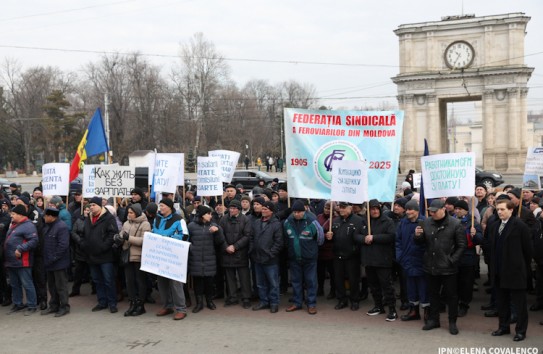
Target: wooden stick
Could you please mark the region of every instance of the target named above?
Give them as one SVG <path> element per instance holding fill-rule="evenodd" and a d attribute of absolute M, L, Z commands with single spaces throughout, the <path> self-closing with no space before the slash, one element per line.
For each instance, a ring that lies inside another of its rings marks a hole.
<path fill-rule="evenodd" d="M 472 203 L 471 214 L 471 224 L 472 226 L 470 227 L 474 228 L 474 218 L 475 202 L 475 197 L 472 197 L 472 201 L 471 205 Z"/>
<path fill-rule="evenodd" d="M 371 233 L 370 215 L 370 212 L 369 201 L 366 202 L 367 206 L 367 215 L 368 231 L 368 235 L 372 234 Z"/>
<path fill-rule="evenodd" d="M 519 201 L 518 216 L 519 217 L 521 216 L 522 204 L 522 187 L 521 190 Z"/>
<path fill-rule="evenodd" d="M 428 199 L 424 198 L 425 210 L 425 217 L 428 218 L 428 205 L 427 200 Z"/>
<path fill-rule="evenodd" d="M 334 204 L 332 200 L 330 200 L 330 213 L 329 230 L 327 231 L 331 231 L 332 224 L 333 218 L 333 206 Z"/>

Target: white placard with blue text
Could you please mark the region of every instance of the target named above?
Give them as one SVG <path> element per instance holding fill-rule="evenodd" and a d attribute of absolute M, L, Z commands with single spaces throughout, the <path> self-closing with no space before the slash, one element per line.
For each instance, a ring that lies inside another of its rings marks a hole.
<path fill-rule="evenodd" d="M 172 238 L 163 236 L 145 231 L 142 248 L 141 263 L 140 270 L 148 272 L 174 280 L 186 283 L 187 273 L 187 262 L 190 243 Z"/>
<path fill-rule="evenodd" d="M 181 185 L 184 185 L 184 171 L 180 172 L 183 167 L 184 162 L 183 160 L 185 155 L 181 154 L 158 153 L 156 154 L 154 171 L 153 186 L 153 190 L 156 192 L 160 192 L 175 193 L 180 181 L 179 180 L 179 175 L 181 175 Z"/>
<path fill-rule="evenodd" d="M 369 200 L 368 195 L 368 176 L 367 165 L 365 161 L 338 160 L 333 162 L 332 167 L 331 201 L 346 202 L 360 204 Z"/>
<path fill-rule="evenodd" d="M 289 196 L 301 198 L 331 199 L 332 162 L 340 160 L 366 161 L 368 168 L 368 191 L 370 199 L 377 199 L 384 202 L 394 200 L 396 186 L 404 117 L 404 112 L 399 110 L 391 111 L 354 111 L 310 110 L 294 108 L 285 108 L 284 113 L 287 176 Z"/>
<path fill-rule="evenodd" d="M 239 160 L 240 154 L 239 152 L 224 150 L 215 150 L 213 151 L 209 151 L 208 154 L 211 157 L 219 157 L 221 162 L 221 174 L 222 182 L 230 183 L 233 177 L 237 164 Z"/>
<path fill-rule="evenodd" d="M 43 165 L 42 170 L 42 188 L 44 196 L 67 196 L 69 193 L 69 187 L 70 163 L 49 163 Z"/>
<path fill-rule="evenodd" d="M 435 198 L 455 196 L 473 196 L 475 185 L 475 153 L 470 152 L 468 153 L 455 153 L 423 156 L 421 159 L 421 165 L 424 193 L 426 198 L 430 199 Z"/>
<path fill-rule="evenodd" d="M 527 152 L 522 187 L 526 189 L 536 190 L 540 190 L 543 184 L 542 182 L 543 178 L 543 147 L 528 147 Z"/>
<path fill-rule="evenodd" d="M 95 196 L 95 185 L 94 181 L 95 177 L 95 167 L 99 167 L 101 165 L 84 165 L 83 169 L 82 192 L 84 198 L 91 198 Z"/>
<path fill-rule="evenodd" d="M 221 171 L 221 165 L 219 157 L 205 157 L 199 156 L 197 159 L 197 195 L 202 196 L 219 196 L 223 194 Z"/>

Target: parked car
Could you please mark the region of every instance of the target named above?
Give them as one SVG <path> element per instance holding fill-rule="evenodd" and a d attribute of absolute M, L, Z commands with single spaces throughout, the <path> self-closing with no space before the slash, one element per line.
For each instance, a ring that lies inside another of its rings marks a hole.
<path fill-rule="evenodd" d="M 15 182 L 8 180 L 4 178 L 0 178 L 0 188 L 9 195 L 10 193 L 11 195 L 10 185 Z M 20 193 L 21 191 L 22 186 L 18 183 L 16 183 L 18 189 Z"/>
<path fill-rule="evenodd" d="M 502 175 L 494 172 L 485 171 L 481 169 L 477 168 L 476 168 L 475 172 L 476 184 L 484 184 L 487 188 L 492 188 L 500 185 L 504 183 L 504 181 Z"/>
<path fill-rule="evenodd" d="M 266 187 L 270 185 L 274 178 L 266 173 L 261 171 L 245 170 L 235 170 L 231 183 L 232 185 L 242 184 L 245 190 L 252 190 L 258 183 L 260 179 L 264 179 Z M 279 183 L 284 183 L 284 180 L 279 180 Z"/>

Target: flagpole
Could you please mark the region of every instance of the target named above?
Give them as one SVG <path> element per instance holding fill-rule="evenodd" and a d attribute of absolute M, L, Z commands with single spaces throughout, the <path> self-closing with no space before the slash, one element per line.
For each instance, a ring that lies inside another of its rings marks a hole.
<path fill-rule="evenodd" d="M 104 99 L 104 106 L 105 104 L 104 111 L 105 127 L 106 139 L 106 143 L 109 148 L 110 146 L 109 142 L 110 140 L 109 117 L 109 112 L 108 108 L 109 102 L 108 94 L 106 93 L 105 92 Z M 104 160 L 106 164 L 111 163 L 109 156 L 109 151 L 105 151 L 105 158 Z"/>

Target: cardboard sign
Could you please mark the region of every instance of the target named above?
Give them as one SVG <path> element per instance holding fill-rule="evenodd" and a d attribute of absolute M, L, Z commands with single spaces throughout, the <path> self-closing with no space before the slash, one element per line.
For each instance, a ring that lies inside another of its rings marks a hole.
<path fill-rule="evenodd" d="M 131 197 L 130 191 L 135 187 L 135 167 L 131 166 L 99 165 L 95 165 L 94 172 L 95 195 L 102 197 Z"/>
<path fill-rule="evenodd" d="M 422 173 L 425 197 L 430 199 L 434 198 L 454 196 L 469 196 L 473 195 L 475 186 L 475 154 L 471 152 L 469 153 L 455 153 L 424 156 L 421 159 Z"/>
<path fill-rule="evenodd" d="M 222 184 L 221 168 L 220 159 L 217 157 L 203 157 L 199 156 L 197 159 L 197 195 L 202 196 L 217 196 L 222 195 L 223 191 Z"/>
<path fill-rule="evenodd" d="M 42 168 L 42 187 L 44 196 L 52 196 L 56 195 L 61 196 L 67 196 L 69 193 L 69 187 L 70 163 L 50 163 L 48 164 L 44 164 Z"/>
<path fill-rule="evenodd" d="M 232 151 L 224 150 L 216 150 L 212 151 L 209 151 L 208 154 L 211 157 L 216 157 L 220 158 L 221 168 L 221 174 L 222 182 L 230 183 L 233 177 L 238 161 L 239 161 L 240 153 Z"/>
<path fill-rule="evenodd" d="M 341 202 L 347 202 L 359 204 L 369 200 L 368 195 L 368 171 L 366 161 L 338 160 L 333 162 L 332 167 L 331 200 Z"/>

